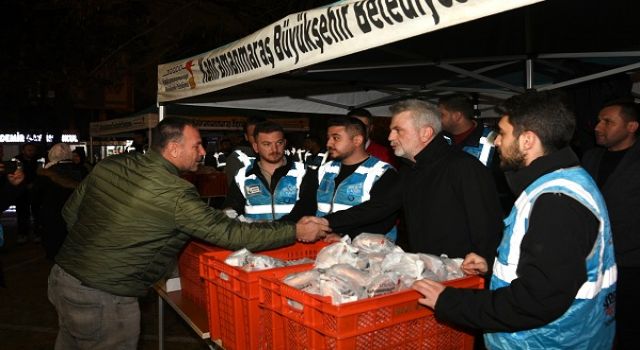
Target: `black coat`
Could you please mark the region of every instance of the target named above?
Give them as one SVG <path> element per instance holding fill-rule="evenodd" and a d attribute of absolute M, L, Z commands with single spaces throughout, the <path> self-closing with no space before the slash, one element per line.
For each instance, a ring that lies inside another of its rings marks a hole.
<path fill-rule="evenodd" d="M 53 258 L 57 253 L 67 234 L 66 224 L 62 216 L 61 211 L 65 203 L 82 179 L 83 175 L 82 170 L 69 161 L 63 161 L 54 165 L 47 169 L 39 169 L 34 184 L 32 194 L 35 203 L 39 203 L 37 209 L 42 226 L 43 244 L 49 258 Z"/>
<path fill-rule="evenodd" d="M 403 208 L 408 242 L 407 249 L 412 252 L 421 252 L 439 255 L 446 254 L 450 257 L 463 257 L 472 251 L 484 257 L 491 263 L 495 256 L 502 229 L 502 214 L 494 183 L 489 170 L 479 161 L 467 153 L 449 146 L 440 134 L 424 148 L 416 157 L 416 165 L 402 169 L 397 183 L 385 194 L 353 208 L 326 216 L 332 229 L 338 232 L 370 222 Z"/>
<path fill-rule="evenodd" d="M 623 267 L 640 267 L 640 142 L 636 142 L 627 152 L 601 188 L 607 207 L 611 224 L 617 263 Z M 583 167 L 597 180 L 601 162 L 606 150 L 599 147 L 590 150 L 585 153 L 582 160 Z"/>

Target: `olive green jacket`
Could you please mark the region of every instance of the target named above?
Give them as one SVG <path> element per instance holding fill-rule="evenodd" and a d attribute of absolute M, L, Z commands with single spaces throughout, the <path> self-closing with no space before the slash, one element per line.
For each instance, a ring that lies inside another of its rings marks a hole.
<path fill-rule="evenodd" d="M 178 176 L 178 169 L 156 152 L 151 151 L 146 154 L 134 153 L 109 157 L 100 162 L 69 198 L 62 211 L 69 233 L 56 259 L 56 263 L 87 286 L 120 296 L 143 296 L 150 286 L 165 276 L 174 265 L 178 253 L 191 236 L 198 238 L 227 249 L 235 250 L 245 247 L 253 251 L 275 248 L 295 242 L 295 226 L 284 223 L 262 223 L 246 224 L 230 219 L 222 212 L 212 208 L 202 201 L 193 185 Z"/>

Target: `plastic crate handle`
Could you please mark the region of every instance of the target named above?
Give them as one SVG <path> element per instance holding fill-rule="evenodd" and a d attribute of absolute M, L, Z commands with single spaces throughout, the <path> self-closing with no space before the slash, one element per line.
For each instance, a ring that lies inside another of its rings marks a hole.
<path fill-rule="evenodd" d="M 229 281 L 229 277 L 226 273 L 222 272 L 219 273 L 219 278 L 225 281 Z"/>
<path fill-rule="evenodd" d="M 292 308 L 300 312 L 304 310 L 304 305 L 301 303 L 291 299 L 287 298 L 287 304 Z"/>

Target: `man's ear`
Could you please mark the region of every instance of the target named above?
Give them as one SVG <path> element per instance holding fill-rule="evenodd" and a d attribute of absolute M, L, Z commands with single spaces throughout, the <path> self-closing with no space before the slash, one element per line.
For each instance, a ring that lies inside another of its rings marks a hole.
<path fill-rule="evenodd" d="M 356 147 L 357 147 L 361 146 L 364 142 L 364 139 L 363 135 L 358 134 L 353 137 L 353 142 Z"/>
<path fill-rule="evenodd" d="M 451 112 L 452 118 L 456 123 L 459 123 L 462 118 L 464 118 L 462 113 L 458 111 L 456 111 L 452 113 Z"/>
<path fill-rule="evenodd" d="M 434 135 L 434 129 L 430 126 L 424 126 L 419 129 L 419 136 L 421 143 L 425 143 L 432 139 Z"/>
<path fill-rule="evenodd" d="M 257 155 L 258 153 L 258 146 L 256 142 L 255 142 L 251 144 L 252 146 L 252 148 Z"/>
<path fill-rule="evenodd" d="M 518 140 L 519 143 L 521 148 L 521 151 L 527 153 L 525 152 L 530 151 L 536 147 L 539 146 L 540 142 L 539 138 L 537 136 L 534 132 L 530 131 L 524 131 L 519 135 Z"/>
<path fill-rule="evenodd" d="M 626 128 L 629 133 L 631 133 L 635 134 L 637 131 L 639 126 L 639 122 L 637 121 L 631 121 L 627 123 Z"/>
<path fill-rule="evenodd" d="M 170 141 L 167 145 L 168 151 L 169 156 L 173 158 L 178 158 L 180 155 L 180 150 L 179 143 L 178 143 L 174 141 Z"/>

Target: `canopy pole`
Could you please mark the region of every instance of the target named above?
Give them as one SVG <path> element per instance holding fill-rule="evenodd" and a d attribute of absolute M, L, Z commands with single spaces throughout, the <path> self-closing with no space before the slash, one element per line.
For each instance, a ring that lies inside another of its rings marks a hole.
<path fill-rule="evenodd" d="M 90 164 L 94 164 L 93 151 L 93 136 L 90 136 L 90 140 L 89 155 L 90 158 L 89 159 Z"/>
<path fill-rule="evenodd" d="M 159 110 L 159 120 L 160 122 L 164 119 L 165 115 L 165 107 L 164 105 L 160 105 L 158 106 Z"/>
<path fill-rule="evenodd" d="M 530 90 L 533 89 L 533 61 L 531 58 L 527 58 L 525 62 L 526 68 L 525 67 L 526 75 L 526 90 Z"/>

